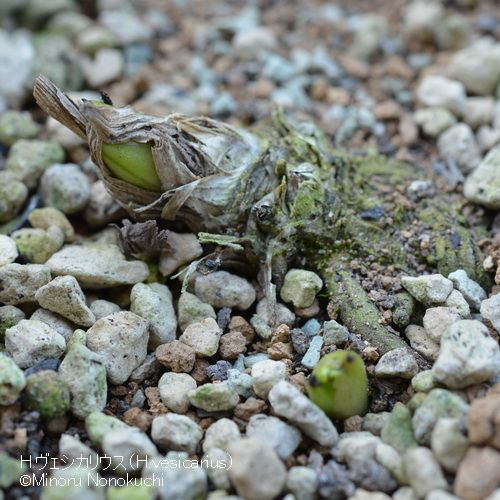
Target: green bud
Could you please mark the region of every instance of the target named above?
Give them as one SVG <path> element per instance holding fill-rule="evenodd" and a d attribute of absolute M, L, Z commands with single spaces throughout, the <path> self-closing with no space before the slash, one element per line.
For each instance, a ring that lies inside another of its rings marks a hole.
<path fill-rule="evenodd" d="M 355 352 L 342 350 L 338 350 L 321 358 L 314 368 L 309 383 L 307 391 L 311 400 L 323 410 L 332 419 L 345 419 L 354 415 L 365 415 L 368 405 L 368 380 L 364 363 L 361 357 Z"/>
<path fill-rule="evenodd" d="M 102 159 L 114 176 L 124 181 L 146 190 L 157 191 L 161 191 L 161 182 L 157 174 L 150 144 L 134 142 L 119 144 L 102 144 Z"/>

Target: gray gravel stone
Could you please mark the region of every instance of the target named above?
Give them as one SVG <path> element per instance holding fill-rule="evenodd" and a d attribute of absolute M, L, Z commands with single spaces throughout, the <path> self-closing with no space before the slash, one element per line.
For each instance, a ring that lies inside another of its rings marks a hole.
<path fill-rule="evenodd" d="M 93 412 L 105 410 L 107 396 L 107 392 L 106 369 L 98 355 L 82 345 L 74 345 L 69 350 L 59 368 L 59 375 L 65 382 L 69 388 L 71 396 L 71 412 L 78 418 L 85 418 Z"/>
<path fill-rule="evenodd" d="M 456 289 L 458 289 L 469 304 L 472 307 L 476 310 L 479 310 L 482 301 L 487 297 L 486 293 L 478 283 L 468 277 L 467 273 L 462 268 L 449 274 L 448 278 L 452 281 Z"/>
<path fill-rule="evenodd" d="M 277 384 L 285 379 L 286 373 L 286 366 L 282 361 L 266 360 L 262 360 L 253 365 L 251 372 L 252 384 L 255 394 L 259 397 L 263 399 L 267 398 L 270 390 Z"/>
<path fill-rule="evenodd" d="M 63 233 L 64 237 L 64 241 L 69 242 L 74 240 L 75 234 L 73 226 L 64 214 L 59 210 L 53 207 L 45 207 L 36 209 L 30 212 L 28 219 L 33 228 L 45 229 L 46 230 L 53 226 L 58 227 Z"/>
<path fill-rule="evenodd" d="M 286 482 L 286 490 L 293 494 L 296 500 L 314 500 L 316 497 L 316 492 L 318 485 L 318 475 L 312 468 L 303 466 L 293 466 L 288 471 Z"/>
<path fill-rule="evenodd" d="M 198 322 L 208 318 L 216 319 L 216 314 L 214 308 L 209 304 L 202 302 L 196 295 L 186 292 L 181 294 L 178 303 L 178 318 L 180 330 L 183 331 L 192 323 Z"/>
<path fill-rule="evenodd" d="M 13 358 L 17 365 L 21 368 L 27 368 L 45 359 L 61 357 L 64 352 L 66 345 L 64 338 L 54 330 L 42 322 L 31 320 L 23 320 L 14 326 L 6 330 L 5 335 L 5 346 L 7 351 Z"/>
<path fill-rule="evenodd" d="M 16 364 L 14 360 L 3 353 L 0 353 L 0 406 L 5 406 L 13 404 L 17 399 L 26 385 L 26 379 L 24 373 Z"/>
<path fill-rule="evenodd" d="M 493 95 L 500 78 L 500 44 L 494 42 L 490 39 L 484 38 L 456 53 L 448 65 L 448 74 L 452 77 L 462 82 L 470 93 L 478 95 Z"/>
<path fill-rule="evenodd" d="M 446 300 L 444 304 L 445 306 L 456 310 L 460 316 L 464 319 L 470 318 L 470 307 L 468 303 L 462 294 L 462 293 L 457 290 L 453 290 L 450 294 Z"/>
<path fill-rule="evenodd" d="M 284 460 L 290 457 L 298 447 L 302 438 L 300 431 L 275 417 L 262 414 L 254 414 L 250 419 L 247 425 L 246 432 L 247 437 L 256 439 L 272 447 L 281 459 Z"/>
<path fill-rule="evenodd" d="M 376 460 L 370 458 L 360 457 L 353 460 L 349 463 L 349 478 L 359 487 L 368 490 L 378 491 L 389 493 L 393 491 L 397 488 L 398 484 L 386 468 L 379 464 Z"/>
<path fill-rule="evenodd" d="M 314 336 L 311 340 L 307 351 L 301 361 L 302 366 L 307 367 L 305 368 L 311 369 L 318 363 L 321 356 L 321 350 L 323 346 L 323 336 Z"/>
<path fill-rule="evenodd" d="M 475 320 L 461 320 L 451 325 L 442 336 L 440 352 L 437 360 L 433 367 L 434 378 L 448 387 L 458 389 L 490 380 L 500 373 L 500 348 L 497 342 L 490 335 L 485 325 Z"/>
<path fill-rule="evenodd" d="M 398 348 L 387 352 L 380 358 L 375 368 L 375 374 L 380 377 L 398 377 L 406 379 L 411 379 L 419 370 L 418 365 L 411 351 L 406 348 Z"/>
<path fill-rule="evenodd" d="M 433 274 L 416 277 L 402 276 L 401 281 L 404 288 L 418 301 L 427 306 L 436 305 L 444 303 L 452 291 L 453 289 L 453 284 L 450 280 L 439 274 Z"/>
<path fill-rule="evenodd" d="M 127 427 L 122 429 L 118 429 L 105 434 L 102 441 L 102 449 L 105 454 L 111 458 L 112 466 L 118 474 L 131 473 L 137 470 L 136 464 L 140 467 L 144 464 L 146 459 L 150 459 L 159 455 L 158 450 L 146 434 L 136 427 Z"/>
<path fill-rule="evenodd" d="M 13 262 L 17 259 L 18 255 L 18 251 L 16 246 L 16 242 L 13 239 L 6 235 L 0 234 L 0 267 L 9 264 Z"/>
<path fill-rule="evenodd" d="M 29 189 L 35 189 L 40 178 L 49 166 L 63 161 L 65 155 L 64 151 L 60 145 L 52 141 L 36 140 L 19 140 L 10 148 L 9 153 L 5 167 L 8 172 L 12 172 L 16 180 L 23 182 Z"/>
<path fill-rule="evenodd" d="M 51 277 L 49 268 L 45 265 L 33 264 L 24 265 L 13 263 L 0 267 L 0 301 L 7 305 L 16 305 L 35 301 L 35 294 L 38 289 L 46 284 L 50 281 Z"/>
<path fill-rule="evenodd" d="M 202 385 L 188 395 L 192 405 L 208 412 L 228 411 L 233 409 L 239 402 L 239 397 L 237 393 L 231 385 L 225 381 L 218 383 L 208 383 Z"/>
<path fill-rule="evenodd" d="M 114 384 L 123 384 L 131 374 L 146 358 L 148 339 L 148 322 L 136 315 L 127 311 L 121 311 L 101 319 L 96 322 L 87 332 L 87 347 L 97 353 L 101 358 L 106 368 L 109 381 Z"/>
<path fill-rule="evenodd" d="M 426 359 L 432 361 L 438 358 L 439 352 L 439 344 L 423 327 L 416 325 L 409 325 L 405 330 L 405 335 L 408 339 L 412 348 Z"/>
<path fill-rule="evenodd" d="M 195 390 L 197 386 L 196 382 L 190 375 L 183 373 L 168 372 L 163 374 L 158 383 L 158 387 L 162 401 L 170 411 L 182 414 L 187 412 L 190 404 L 188 396 L 189 392 Z"/>
<path fill-rule="evenodd" d="M 415 120 L 425 134 L 430 137 L 436 138 L 443 132 L 455 124 L 457 120 L 453 114 L 447 109 L 440 107 L 430 107 L 432 108 L 420 109 L 415 112 Z"/>
<path fill-rule="evenodd" d="M 480 163 L 481 157 L 478 145 L 472 129 L 466 123 L 459 123 L 452 126 L 440 135 L 437 143 L 440 155 L 445 161 L 451 160 L 454 161 L 463 174 L 471 173 Z"/>
<path fill-rule="evenodd" d="M 194 454 L 203 436 L 203 429 L 190 418 L 186 416 L 173 413 L 169 413 L 155 417 L 152 422 L 151 433 L 152 440 L 162 449 L 178 451 L 184 451 L 190 454 Z"/>
<path fill-rule="evenodd" d="M 195 234 L 187 233 L 177 233 L 173 231 L 169 231 L 168 240 L 170 246 L 170 250 L 162 253 L 159 260 L 159 267 L 160 273 L 164 276 L 169 276 L 175 272 L 181 266 L 199 257 L 203 254 L 203 250 Z"/>
<path fill-rule="evenodd" d="M 269 393 L 269 400 L 274 411 L 278 415 L 286 418 L 301 430 L 305 434 L 323 446 L 331 446 L 335 444 L 338 439 L 338 434 L 334 425 L 324 412 L 294 386 L 286 381 L 281 381 L 273 387 Z"/>
<path fill-rule="evenodd" d="M 268 325 L 272 327 L 284 324 L 291 327 L 295 320 L 295 314 L 284 305 L 278 302 L 275 305 L 274 312 L 272 309 L 272 305 L 265 297 L 258 302 L 256 309 L 256 314 L 262 318 Z"/>
<path fill-rule="evenodd" d="M 291 269 L 286 273 L 283 285 L 280 291 L 280 296 L 283 301 L 287 303 L 291 303 L 298 308 L 305 308 L 311 306 L 313 303 L 317 293 L 321 290 L 323 283 L 321 279 L 317 274 L 310 271 L 299 269 Z"/>
<path fill-rule="evenodd" d="M 255 395 L 253 388 L 251 375 L 242 372 L 237 369 L 229 369 L 227 372 L 227 381 L 234 389 L 239 395 L 246 399 Z"/>
<path fill-rule="evenodd" d="M 197 356 L 208 357 L 213 356 L 217 352 L 222 331 L 215 320 L 211 318 L 207 318 L 203 320 L 189 325 L 179 339 L 181 341 L 193 348 Z"/>
<path fill-rule="evenodd" d="M 74 324 L 62 317 L 57 314 L 42 308 L 39 308 L 31 315 L 30 320 L 35 320 L 40 321 L 46 324 L 57 332 L 64 337 L 65 341 L 68 342 L 72 336 L 76 328 Z"/>
<path fill-rule="evenodd" d="M 42 307 L 58 314 L 78 325 L 89 327 L 95 322 L 96 318 L 86 304 L 86 299 L 76 279 L 72 276 L 58 276 L 46 285 L 38 289 L 34 297 Z"/>
<path fill-rule="evenodd" d="M 457 395 L 447 390 L 439 388 L 435 388 L 430 391 L 421 404 L 415 411 L 412 418 L 412 425 L 415 437 L 420 444 L 425 445 L 429 445 L 434 427 L 440 418 L 457 418 L 465 428 L 469 406 Z"/>
<path fill-rule="evenodd" d="M 48 168 L 43 175 L 40 184 L 40 192 L 44 201 L 47 206 L 55 207 L 65 214 L 74 214 L 84 209 L 90 197 L 90 186 L 87 178 L 78 165 L 74 164 L 56 164 Z"/>
<path fill-rule="evenodd" d="M 228 491 L 231 487 L 228 470 L 227 467 L 220 466 L 221 463 L 230 464 L 230 457 L 226 452 L 218 448 L 212 448 L 202 456 L 202 465 L 206 470 L 211 483 L 215 486 L 216 489 Z M 223 496 L 228 500 L 229 497 Z"/>
<path fill-rule="evenodd" d="M 436 458 L 443 468 L 448 472 L 455 473 L 466 452 L 470 442 L 464 434 L 463 424 L 460 420 L 451 418 L 442 418 L 437 421 L 431 436 L 431 448 Z"/>
<path fill-rule="evenodd" d="M 147 265 L 141 261 L 127 261 L 117 245 L 111 244 L 89 244 L 84 246 L 74 245 L 68 245 L 51 257 L 45 264 L 53 275 L 71 275 L 75 277 L 83 288 L 104 288 L 137 283 L 146 279 L 149 273 Z M 0 268 L 0 282 L 1 278 L 2 268 Z"/>
<path fill-rule="evenodd" d="M 76 463 L 78 463 L 78 458 L 83 457 L 87 457 L 89 460 L 89 464 L 99 464 L 99 455 L 89 447 L 80 441 L 77 437 L 67 434 L 62 434 L 59 440 L 59 457 L 66 457 L 72 460 Z"/>
<path fill-rule="evenodd" d="M 86 57 L 82 57 L 81 64 L 82 70 L 86 80 L 91 87 L 96 88 L 108 84 L 121 76 L 124 68 L 124 58 L 122 53 L 119 49 L 109 48 L 100 48 L 95 54 L 93 59 Z"/>
<path fill-rule="evenodd" d="M 182 465 L 179 467 L 166 467 L 162 465 L 161 460 L 149 461 L 147 466 L 143 470 L 142 477 L 147 478 L 151 481 L 156 478 L 160 481 L 161 485 L 157 490 L 160 500 L 197 500 L 206 496 L 207 484 L 207 477 L 206 472 L 202 467 L 182 466 L 183 462 L 189 464 L 188 454 L 184 452 L 175 452 L 171 451 L 165 457 L 166 463 L 176 462 Z"/>
<path fill-rule="evenodd" d="M 130 311 L 149 321 L 149 347 L 153 349 L 162 344 L 170 342 L 176 338 L 177 321 L 172 300 L 172 295 L 168 287 L 159 283 L 146 284 L 138 283 L 132 287 Z"/>
<path fill-rule="evenodd" d="M 334 320 L 332 320 L 323 322 L 323 337 L 325 346 L 336 345 L 343 346 L 348 340 L 349 336 L 349 332 L 347 328 Z"/>
<path fill-rule="evenodd" d="M 417 447 L 407 451 L 404 457 L 404 461 L 407 469 L 412 472 L 408 475 L 408 480 L 410 485 L 414 490 L 419 498 L 423 498 L 430 492 L 435 489 L 441 489 L 446 490 L 448 486 L 441 469 L 433 454 L 428 448 L 422 447 Z"/>
<path fill-rule="evenodd" d="M 209 426 L 205 433 L 205 438 L 203 442 L 203 451 L 207 452 L 215 448 L 226 451 L 230 443 L 239 440 L 241 436 L 239 428 L 235 422 L 227 418 L 221 418 Z"/>
<path fill-rule="evenodd" d="M 271 500 L 278 496 L 284 487 L 286 479 L 286 468 L 271 447 L 258 440 L 250 438 L 244 438 L 230 444 L 228 451 L 232 458 L 232 465 L 229 471 L 229 475 L 231 482 L 239 495 L 246 499 L 253 500 Z"/>
<path fill-rule="evenodd" d="M 2 89 L 0 89 L 0 102 L 5 101 L 14 106 L 19 105 L 27 93 L 27 89 L 31 77 L 31 73 L 35 58 L 35 51 L 31 36 L 27 31 L 21 30 L 10 31 L 4 30 L 0 30 L 0 79 L 2 82 Z"/>
<path fill-rule="evenodd" d="M 425 313 L 423 320 L 423 325 L 428 336 L 438 344 L 440 343 L 443 334 L 449 326 L 462 319 L 456 310 L 446 307 L 439 306 L 437 307 L 428 308 Z"/>
<path fill-rule="evenodd" d="M 195 281 L 195 295 L 202 301 L 216 307 L 226 307 L 235 308 L 241 310 L 246 310 L 254 303 L 256 295 L 253 287 L 247 280 L 224 271 L 218 271 L 205 275 L 198 276 Z"/>
<path fill-rule="evenodd" d="M 471 97 L 467 98 L 464 109 L 463 119 L 471 128 L 476 129 L 482 125 L 488 125 L 492 123 L 494 113 L 495 101 L 492 96 L 486 97 Z"/>
<path fill-rule="evenodd" d="M 500 143 L 490 151 L 471 174 L 466 179 L 464 185 L 464 196 L 471 201 L 475 202 L 490 208 L 496 209 L 500 208 L 500 172 L 499 168 L 500 162 Z"/>
<path fill-rule="evenodd" d="M 438 107 L 447 109 L 456 115 L 460 116 L 465 105 L 466 97 L 465 88 L 463 84 L 457 81 L 448 79 L 438 75 L 430 75 L 423 78 L 417 89 L 417 98 L 420 103 L 428 107 Z"/>
<path fill-rule="evenodd" d="M 93 445 L 97 446 L 101 448 L 103 437 L 116 430 L 122 430 L 130 427 L 123 421 L 116 417 L 105 414 L 101 412 L 95 411 L 88 415 L 85 419 L 85 429 Z"/>
<path fill-rule="evenodd" d="M 3 340 L 5 333 L 6 329 L 11 327 L 17 324 L 22 320 L 26 319 L 24 312 L 20 309 L 14 306 L 7 305 L 5 306 L 0 306 L 0 341 Z"/>
<path fill-rule="evenodd" d="M 93 301 L 90 305 L 90 309 L 94 315 L 97 320 L 121 310 L 120 306 L 112 302 L 105 300 L 99 299 Z"/>

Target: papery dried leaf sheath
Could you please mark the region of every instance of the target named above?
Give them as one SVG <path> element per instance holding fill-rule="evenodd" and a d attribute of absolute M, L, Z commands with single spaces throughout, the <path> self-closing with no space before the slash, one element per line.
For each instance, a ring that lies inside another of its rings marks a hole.
<path fill-rule="evenodd" d="M 424 270 L 446 274 L 460 268 L 465 269 L 470 277 L 486 285 L 489 279 L 482 267 L 482 257 L 463 212 L 464 198 L 457 194 L 434 191 L 428 196 L 420 197 L 405 191 L 412 181 L 423 178 L 417 168 L 376 155 L 357 157 L 335 150 L 318 130 L 310 124 L 293 124 L 278 113 L 266 124 L 250 132 L 204 118 L 188 118 L 176 114 L 163 118 L 147 116 L 127 108 L 119 109 L 86 101 L 76 104 L 44 77 L 38 77 L 34 94 L 41 107 L 56 119 L 87 139 L 94 160 L 109 192 L 137 221 L 155 218 L 176 219 L 193 231 L 216 233 L 203 239 L 224 245 L 228 241 L 251 261 L 260 263 L 260 281 L 267 296 L 272 298 L 293 258 L 299 256 L 301 265 L 315 269 L 323 275 L 332 298 L 331 315 L 338 315 L 350 331 L 369 341 L 382 352 L 406 345 L 403 339 L 380 324 L 379 311 L 365 292 L 373 288 L 382 288 L 381 278 L 385 273 L 395 277 L 402 273 L 419 274 Z M 159 180 L 157 190 L 146 190 L 116 177 L 105 162 L 103 144 L 151 143 L 155 171 Z M 481 231 L 483 227 L 475 222 L 475 231 Z"/>

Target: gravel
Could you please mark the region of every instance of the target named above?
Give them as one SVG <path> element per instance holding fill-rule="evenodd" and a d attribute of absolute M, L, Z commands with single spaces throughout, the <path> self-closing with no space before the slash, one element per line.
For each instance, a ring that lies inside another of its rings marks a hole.
<path fill-rule="evenodd" d="M 285 379 L 286 373 L 286 366 L 282 361 L 264 360 L 256 363 L 252 366 L 251 373 L 253 390 L 257 396 L 263 399 L 267 398 L 270 390 L 277 384 Z"/>
<path fill-rule="evenodd" d="M 201 301 L 209 304 L 214 307 L 226 307 L 235 308 L 243 311 L 248 309 L 254 303 L 256 296 L 254 288 L 247 280 L 224 271 L 218 271 L 205 275 L 198 276 L 195 281 L 195 294 Z"/>
<path fill-rule="evenodd" d="M 385 353 L 379 360 L 375 368 L 375 375 L 382 377 L 397 377 L 405 379 L 411 379 L 417 374 L 419 369 L 413 353 L 406 348 L 398 348 Z"/>
<path fill-rule="evenodd" d="M 206 319 L 190 324 L 184 331 L 179 340 L 192 348 L 197 356 L 208 357 L 215 355 L 219 347 L 219 342 L 222 332 L 215 320 L 211 318 L 206 318 Z"/>
<path fill-rule="evenodd" d="M 237 441 L 241 438 L 240 430 L 234 421 L 227 418 L 222 418 L 217 420 L 206 429 L 203 445 L 203 451 L 207 452 L 213 449 L 220 449 L 226 451 L 231 443 Z"/>
<path fill-rule="evenodd" d="M 287 303 L 292 303 L 294 307 L 301 308 L 305 308 L 311 306 L 314 301 L 316 294 L 321 290 L 323 283 L 320 277 L 314 272 L 298 269 L 290 269 L 285 276 L 284 283 L 280 291 L 280 296 L 283 301 Z"/>
<path fill-rule="evenodd" d="M 229 476 L 232 484 L 240 496 L 244 498 L 253 499 L 272 500 L 281 492 L 286 480 L 286 469 L 272 448 L 258 440 L 251 438 L 245 438 L 232 442 L 228 448 L 228 452 L 232 458 L 232 465 L 229 471 Z M 254 478 L 259 478 L 258 482 Z"/>
<path fill-rule="evenodd" d="M 433 367 L 434 378 L 446 386 L 454 389 L 458 389 L 490 380 L 500 373 L 500 348 L 497 341 L 491 337 L 485 325 L 476 320 L 463 320 L 453 323 L 442 335 L 440 353 Z"/>
<path fill-rule="evenodd" d="M 247 437 L 256 439 L 267 445 L 271 446 L 282 460 L 285 460 L 291 456 L 300 444 L 302 437 L 300 431 L 275 417 L 269 416 L 262 414 L 256 414 L 251 417 L 247 425 L 246 432 Z"/>
<path fill-rule="evenodd" d="M 131 299 L 130 311 L 145 319 L 149 322 L 149 348 L 155 348 L 162 344 L 170 342 L 176 338 L 177 321 L 174 308 L 172 301 L 172 294 L 166 286 L 159 283 L 154 283 L 148 284 L 138 283 L 132 287 L 130 301 Z"/>
<path fill-rule="evenodd" d="M 148 339 L 148 323 L 137 315 L 127 311 L 121 311 L 108 316 L 97 321 L 87 332 L 87 347 L 99 355 L 105 365 L 109 381 L 114 384 L 123 384 L 131 374 L 146 358 Z"/>
<path fill-rule="evenodd" d="M 43 265 L 35 264 L 22 265 L 17 263 L 13 263 L 0 267 L 0 301 L 7 305 L 15 305 L 27 303 L 35 301 L 35 295 L 38 289 L 50 282 L 51 276 L 49 268 Z"/>
<path fill-rule="evenodd" d="M 89 327 L 95 323 L 96 319 L 94 315 L 86 304 L 85 297 L 76 279 L 72 276 L 60 276 L 38 289 L 34 297 L 42 307 L 60 315 L 72 322 L 78 325 Z"/>
<path fill-rule="evenodd" d="M 14 326 L 6 330 L 5 335 L 5 344 L 6 350 L 12 357 L 16 363 L 21 368 L 27 368 L 45 359 L 61 357 L 64 352 L 66 345 L 64 338 L 54 330 L 42 322 L 34 320 L 22 320 Z"/>
<path fill-rule="evenodd" d="M 170 413 L 165 415 L 161 415 L 153 419 L 151 430 L 151 436 L 153 441 L 162 449 L 178 451 L 184 451 L 190 454 L 194 454 L 203 436 L 203 429 L 187 416 Z"/>
<path fill-rule="evenodd" d="M 188 395 L 191 391 L 195 390 L 197 386 L 196 382 L 191 376 L 186 373 L 167 372 L 163 374 L 158 383 L 158 387 L 162 401 L 170 411 L 181 414 L 185 413 L 188 411 L 190 404 Z"/>
<path fill-rule="evenodd" d="M 303 433 L 323 446 L 329 446 L 334 445 L 338 438 L 338 434 L 334 425 L 323 412 L 294 386 L 286 381 L 281 381 L 273 387 L 269 393 L 269 401 L 275 414 L 284 417 L 300 429 Z"/>

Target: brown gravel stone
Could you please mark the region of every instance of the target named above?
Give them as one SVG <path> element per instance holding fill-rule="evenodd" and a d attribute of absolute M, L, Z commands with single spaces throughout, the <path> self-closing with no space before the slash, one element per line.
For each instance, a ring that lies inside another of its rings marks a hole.
<path fill-rule="evenodd" d="M 128 425 L 137 427 L 146 433 L 149 429 L 152 421 L 154 417 L 148 412 L 136 407 L 132 407 L 123 414 L 123 419 Z"/>
<path fill-rule="evenodd" d="M 344 432 L 356 432 L 361 431 L 362 428 L 363 418 L 358 415 L 355 415 L 348 418 L 344 421 Z"/>
<path fill-rule="evenodd" d="M 496 390 L 490 392 L 486 397 L 474 400 L 470 407 L 468 424 L 469 438 L 472 444 L 490 445 L 500 451 L 500 391 Z"/>
<path fill-rule="evenodd" d="M 286 359 L 293 360 L 294 354 L 293 346 L 289 343 L 281 342 L 272 345 L 267 349 L 267 353 L 271 359 L 275 360 L 279 360 Z"/>
<path fill-rule="evenodd" d="M 206 368 L 211 365 L 209 362 L 203 359 L 199 358 L 195 361 L 193 370 L 190 374 L 195 380 L 199 385 L 210 381 L 208 376 L 206 372 Z"/>
<path fill-rule="evenodd" d="M 228 360 L 232 360 L 237 358 L 239 354 L 245 352 L 246 348 L 246 339 L 244 335 L 240 332 L 236 330 L 232 330 L 226 334 L 221 336 L 219 343 L 219 352 L 223 359 Z"/>
<path fill-rule="evenodd" d="M 149 412 L 154 416 L 163 414 L 168 412 L 167 407 L 162 403 L 158 387 L 147 387 L 144 392 L 148 401 L 149 408 Z"/>
<path fill-rule="evenodd" d="M 195 352 L 192 347 L 178 340 L 172 340 L 174 341 L 158 346 L 155 353 L 159 363 L 175 372 L 182 373 L 188 373 L 192 370 L 195 363 Z"/>
<path fill-rule="evenodd" d="M 472 446 L 468 450 L 458 469 L 454 484 L 454 494 L 465 500 L 481 500 L 487 498 L 500 484 L 500 453 L 492 448 L 488 447 L 478 447 Z"/>
<path fill-rule="evenodd" d="M 271 344 L 281 343 L 285 343 L 290 341 L 290 329 L 287 325 L 283 324 L 280 324 L 276 329 L 273 334 L 271 338 Z"/>
<path fill-rule="evenodd" d="M 303 392 L 305 392 L 307 385 L 307 379 L 306 375 L 302 372 L 298 372 L 290 377 L 290 382 L 296 386 L 297 388 Z"/>
<path fill-rule="evenodd" d="M 256 334 L 253 328 L 243 317 L 239 316 L 233 316 L 228 326 L 229 331 L 237 331 L 243 334 L 246 339 L 246 344 L 248 345 L 252 343 L 254 339 Z"/>
<path fill-rule="evenodd" d="M 267 405 L 263 400 L 251 397 L 244 402 L 237 405 L 234 410 L 234 415 L 238 418 L 243 420 L 248 421 L 251 416 L 259 413 L 263 413 L 267 409 Z"/>
<path fill-rule="evenodd" d="M 294 311 L 295 315 L 305 319 L 311 318 L 316 316 L 320 311 L 319 302 L 316 298 L 312 305 L 306 308 L 294 308 Z"/>

